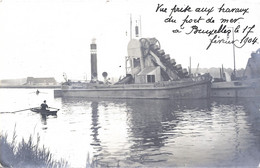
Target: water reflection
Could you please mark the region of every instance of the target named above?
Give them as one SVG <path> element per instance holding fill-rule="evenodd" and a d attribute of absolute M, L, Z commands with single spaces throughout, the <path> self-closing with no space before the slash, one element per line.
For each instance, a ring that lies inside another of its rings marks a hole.
<path fill-rule="evenodd" d="M 47 120 L 49 116 L 53 118 L 57 118 L 57 114 L 47 114 L 49 115 L 39 113 L 39 114 L 41 117 L 41 121 L 43 125 L 47 126 Z M 46 129 L 47 129 L 47 127 L 43 127 Z"/>
<path fill-rule="evenodd" d="M 247 153 L 254 150 L 255 154 L 259 154 L 259 142 L 256 150 L 246 144 L 248 135 L 252 137 L 247 131 L 249 127 L 244 119 L 250 114 L 246 112 L 256 112 L 258 107 L 256 102 L 230 99 L 226 100 L 221 99 L 207 100 L 181 101 L 164 100 L 128 100 L 112 100 L 91 101 L 92 115 L 92 135 L 94 143 L 91 144 L 100 148 L 96 148 L 96 156 L 101 164 L 106 165 L 112 164 L 116 162 L 123 166 L 131 165 L 140 166 L 144 165 L 149 166 L 226 166 L 253 165 L 258 162 L 258 158 L 245 157 L 251 161 L 247 162 L 242 158 L 241 150 Z M 112 113 L 109 115 L 114 115 L 113 120 L 117 116 L 125 118 L 126 126 L 126 130 L 121 127 L 121 131 L 125 132 L 123 140 L 114 139 L 112 134 L 107 136 L 108 128 L 117 128 L 124 124 L 122 120 L 117 126 L 112 120 L 107 123 L 99 117 L 104 118 L 107 113 Z M 122 151 L 116 151 L 111 147 L 113 143 L 122 143 L 122 141 L 130 145 Z M 116 106 L 121 109 L 115 113 Z M 203 153 L 199 156 L 194 157 L 199 152 Z M 259 140 L 259 135 L 256 135 L 258 139 L 253 140 Z M 225 162 L 218 162 L 223 159 Z M 113 141 L 109 141 L 112 137 Z M 223 156 L 222 152 L 226 153 Z"/>
<path fill-rule="evenodd" d="M 172 143 L 172 139 L 176 138 L 181 135 L 175 130 L 178 125 L 182 120 L 186 120 L 182 112 L 189 111 L 196 113 L 196 111 L 205 112 L 210 111 L 210 102 L 207 100 L 181 101 L 167 100 L 127 100 L 126 102 L 128 110 L 128 113 L 131 113 L 130 118 L 128 123 L 130 128 L 129 133 L 129 141 L 134 142 L 130 150 L 131 150 L 130 155 L 127 159 L 133 162 L 143 164 L 153 165 L 153 167 L 156 162 L 158 164 L 166 162 L 169 158 L 173 158 L 173 152 L 169 150 L 165 150 L 165 147 Z"/>
<path fill-rule="evenodd" d="M 98 102 L 94 102 L 96 101 L 92 102 L 91 101 L 92 115 L 91 117 L 92 123 L 91 122 L 92 127 L 91 128 L 92 132 L 91 136 L 93 137 L 93 142 L 90 144 L 95 147 L 96 151 L 98 151 L 98 152 L 102 150 L 100 143 L 100 139 L 98 137 L 99 134 L 98 131 L 100 127 L 99 125 L 99 121 L 98 106 Z M 98 156 L 96 155 L 98 154 L 94 155 L 94 157 Z"/>
<path fill-rule="evenodd" d="M 43 125 L 47 125 L 47 116 L 43 114 L 39 114 L 41 115 L 41 120 Z"/>
<path fill-rule="evenodd" d="M 250 98 L 237 99 L 227 98 L 223 99 L 212 99 L 212 103 L 216 109 L 218 109 L 227 113 L 227 117 L 232 115 L 232 120 L 230 120 L 229 125 L 233 124 L 234 131 L 233 132 L 234 138 L 233 142 L 235 143 L 234 148 L 233 157 L 229 164 L 237 167 L 241 166 L 245 166 L 250 167 L 250 166 L 257 167 L 260 159 L 260 142 L 260 126 L 260 110 L 259 112 L 260 99 Z M 253 141 L 257 143 L 254 144 L 250 143 Z"/>
<path fill-rule="evenodd" d="M 70 162 L 72 167 L 84 167 L 88 153 L 92 156 L 96 158 L 101 167 L 115 166 L 126 167 L 257 167 L 260 160 L 260 114 L 259 110 L 260 100 L 256 99 L 220 99 L 184 101 L 168 100 L 118 99 L 107 100 L 103 99 L 65 98 L 52 98 L 50 94 L 39 94 L 36 98 L 31 98 L 33 94 L 27 94 L 32 90 L 20 90 L 10 91 L 2 90 L 2 94 L 7 96 L 1 99 L 2 102 L 1 111 L 13 111 L 30 107 L 35 107 L 41 101 L 46 99 L 55 107 L 59 107 L 58 117 L 52 116 L 42 116 L 30 111 L 14 114 L 1 114 L 0 119 L 0 127 L 2 131 L 9 130 L 11 133 L 15 124 L 17 125 L 16 129 L 19 137 L 27 137 L 31 134 L 39 132 L 43 144 L 60 157 L 64 158 Z M 27 95 L 29 95 L 27 99 L 23 99 Z"/>

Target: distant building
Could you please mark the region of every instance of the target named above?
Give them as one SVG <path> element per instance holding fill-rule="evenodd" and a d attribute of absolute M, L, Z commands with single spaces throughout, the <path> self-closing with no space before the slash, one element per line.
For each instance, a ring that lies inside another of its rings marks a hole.
<path fill-rule="evenodd" d="M 26 81 L 25 85 L 57 85 L 57 84 L 56 80 L 52 77 L 45 78 L 41 78 L 27 77 L 27 81 Z"/>

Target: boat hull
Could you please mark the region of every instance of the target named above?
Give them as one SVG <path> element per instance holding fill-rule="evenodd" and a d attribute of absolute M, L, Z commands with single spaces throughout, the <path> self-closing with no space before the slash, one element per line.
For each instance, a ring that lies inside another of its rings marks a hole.
<path fill-rule="evenodd" d="M 57 115 L 57 112 L 59 111 L 55 110 L 54 111 L 48 110 L 42 110 L 38 108 L 32 108 L 31 111 L 42 114 L 43 115 Z"/>
<path fill-rule="evenodd" d="M 252 98 L 256 97 L 256 98 L 260 97 L 260 79 L 249 79 L 247 80 L 236 81 L 226 82 L 212 83 L 211 88 L 211 97 L 220 97 L 239 98 Z"/>
<path fill-rule="evenodd" d="M 188 82 L 176 82 L 175 84 L 167 85 L 167 83 L 161 84 L 155 84 L 147 85 L 138 84 L 120 85 L 102 86 L 91 88 L 65 88 L 58 90 L 54 90 L 54 97 L 70 97 L 103 98 L 123 98 L 158 99 L 181 99 L 208 98 L 210 95 L 210 81 L 202 81 L 200 82 L 196 81 Z"/>

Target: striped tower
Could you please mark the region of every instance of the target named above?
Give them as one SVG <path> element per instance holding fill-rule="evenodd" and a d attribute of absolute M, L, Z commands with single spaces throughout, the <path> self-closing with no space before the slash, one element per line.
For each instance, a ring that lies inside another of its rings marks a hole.
<path fill-rule="evenodd" d="M 90 44 L 91 58 L 91 81 L 96 81 L 98 80 L 97 71 L 97 50 L 96 39 L 92 39 L 92 43 Z"/>

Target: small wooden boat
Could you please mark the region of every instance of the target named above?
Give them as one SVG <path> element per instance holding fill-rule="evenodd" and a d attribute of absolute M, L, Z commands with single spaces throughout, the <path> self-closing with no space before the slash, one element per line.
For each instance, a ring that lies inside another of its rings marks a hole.
<path fill-rule="evenodd" d="M 54 110 L 43 110 L 39 108 L 31 108 L 30 110 L 34 112 L 39 113 L 43 115 L 57 115 L 57 113 L 59 110 L 60 109 Z"/>

